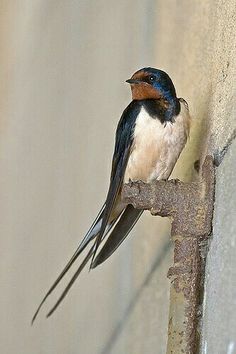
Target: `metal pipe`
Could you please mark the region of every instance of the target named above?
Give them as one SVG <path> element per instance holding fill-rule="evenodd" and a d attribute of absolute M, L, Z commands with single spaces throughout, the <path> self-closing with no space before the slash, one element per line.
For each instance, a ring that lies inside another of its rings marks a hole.
<path fill-rule="evenodd" d="M 153 215 L 157 215 L 170 217 L 172 221 L 172 226 L 171 235 L 174 242 L 174 265 L 169 269 L 168 276 L 171 280 L 170 296 L 169 319 L 167 354 L 194 354 L 198 353 L 200 333 L 199 325 L 200 321 L 200 315 L 201 295 L 203 288 L 203 283 L 205 263 L 205 254 L 208 237 L 211 233 L 214 199 L 214 190 L 215 180 L 213 160 L 211 156 L 207 156 L 200 172 L 198 180 L 190 183 L 184 183 L 178 180 L 160 181 L 156 181 L 149 184 L 140 181 L 135 183 L 131 182 L 123 187 L 122 198 L 127 204 L 131 204 L 138 209 L 143 209 L 150 210 Z"/>

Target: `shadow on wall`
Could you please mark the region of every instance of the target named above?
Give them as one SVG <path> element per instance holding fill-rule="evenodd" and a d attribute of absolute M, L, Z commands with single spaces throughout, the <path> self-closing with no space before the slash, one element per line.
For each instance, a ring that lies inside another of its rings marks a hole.
<path fill-rule="evenodd" d="M 144 290 L 148 285 L 152 279 L 156 271 L 161 264 L 163 260 L 166 256 L 171 247 L 171 244 L 169 240 L 163 245 L 162 251 L 158 250 L 160 254 L 156 259 L 152 266 L 150 270 L 147 274 L 142 283 L 135 293 L 132 299 L 126 309 L 124 314 L 122 318 L 117 324 L 113 330 L 110 336 L 105 344 L 103 349 L 102 350 L 99 354 L 110 354 L 115 344 L 125 327 L 136 306 L 139 301 L 142 294 Z"/>

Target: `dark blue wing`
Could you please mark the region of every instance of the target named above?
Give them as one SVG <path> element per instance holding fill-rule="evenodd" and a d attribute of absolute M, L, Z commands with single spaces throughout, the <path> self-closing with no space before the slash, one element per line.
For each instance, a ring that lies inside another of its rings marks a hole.
<path fill-rule="evenodd" d="M 143 210 L 139 210 L 135 209 L 132 205 L 127 205 L 123 213 L 120 217 L 110 234 L 106 242 L 92 264 L 92 268 L 96 267 L 102 263 L 108 258 L 109 258 L 125 239 L 128 235 L 136 223 L 143 212 Z"/>
<path fill-rule="evenodd" d="M 48 315 L 52 314 L 64 298 L 80 273 L 91 257 L 95 255 L 97 249 L 102 239 L 110 230 L 119 217 L 121 215 L 117 215 L 115 219 L 108 224 L 108 221 L 122 184 L 131 146 L 133 142 L 133 133 L 136 119 L 141 107 L 138 101 L 132 101 L 123 113 L 117 127 L 115 147 L 112 164 L 112 168 L 110 181 L 110 185 L 106 200 L 97 217 L 87 233 L 76 250 L 74 254 L 50 288 L 42 300 L 37 309 L 32 320 L 33 323 L 39 311 L 46 300 L 62 279 L 75 261 L 91 240 L 97 238 L 96 242 L 90 249 L 85 258 L 77 270 L 60 297 L 57 302 Z"/>
<path fill-rule="evenodd" d="M 95 241 L 95 247 L 91 263 L 91 269 L 93 266 L 93 261 L 99 246 L 101 242 L 114 206 L 117 198 L 120 192 L 127 164 L 133 142 L 133 136 L 135 125 L 136 119 L 140 111 L 141 107 L 138 101 L 132 101 L 123 113 L 119 122 L 116 133 L 116 137 L 115 148 L 113 157 L 110 184 L 105 204 L 101 228 L 99 233 Z"/>

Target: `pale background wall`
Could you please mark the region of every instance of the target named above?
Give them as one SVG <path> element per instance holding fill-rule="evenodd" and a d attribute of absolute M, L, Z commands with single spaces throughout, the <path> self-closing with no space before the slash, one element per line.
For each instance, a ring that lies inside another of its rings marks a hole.
<path fill-rule="evenodd" d="M 143 66 L 153 66 L 166 70 L 174 80 L 178 94 L 188 101 L 194 120 L 191 137 L 174 173 L 180 178 L 189 178 L 192 174 L 192 162 L 198 157 L 223 147 L 235 126 L 235 1 L 190 1 L 186 0 L 150 1 L 133 0 L 129 1 L 89 1 L 1 0 L 0 5 L 0 106 L 1 113 L 0 140 L 0 197 L 1 233 L 0 352 L 6 354 L 71 354 L 78 353 L 89 354 L 130 353 L 161 354 L 165 352 L 168 309 L 168 282 L 166 275 L 172 255 L 169 239 L 169 222 L 144 215 L 130 237 L 106 264 L 89 274 L 85 271 L 61 307 L 50 320 L 44 320 L 44 311 L 32 329 L 30 325 L 31 317 L 43 294 L 68 259 L 101 205 L 107 188 L 116 125 L 122 111 L 130 99 L 129 89 L 124 82 L 134 71 Z M 203 344 L 202 353 L 235 353 L 236 303 L 235 256 L 235 196 L 234 192 L 235 150 L 234 144 L 217 172 L 217 190 L 213 238 L 208 259 Z M 55 294 L 46 308 L 57 298 Z"/>

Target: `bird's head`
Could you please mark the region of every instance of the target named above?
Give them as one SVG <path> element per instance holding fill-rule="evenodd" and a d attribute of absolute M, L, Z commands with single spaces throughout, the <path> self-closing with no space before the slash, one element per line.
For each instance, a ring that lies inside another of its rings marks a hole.
<path fill-rule="evenodd" d="M 161 70 L 153 68 L 148 67 L 139 70 L 133 74 L 133 76 L 125 82 L 130 83 L 132 92 L 132 97 L 134 100 L 155 99 L 162 99 L 168 102 L 176 100 L 176 93 L 175 88 L 168 74 Z"/>

